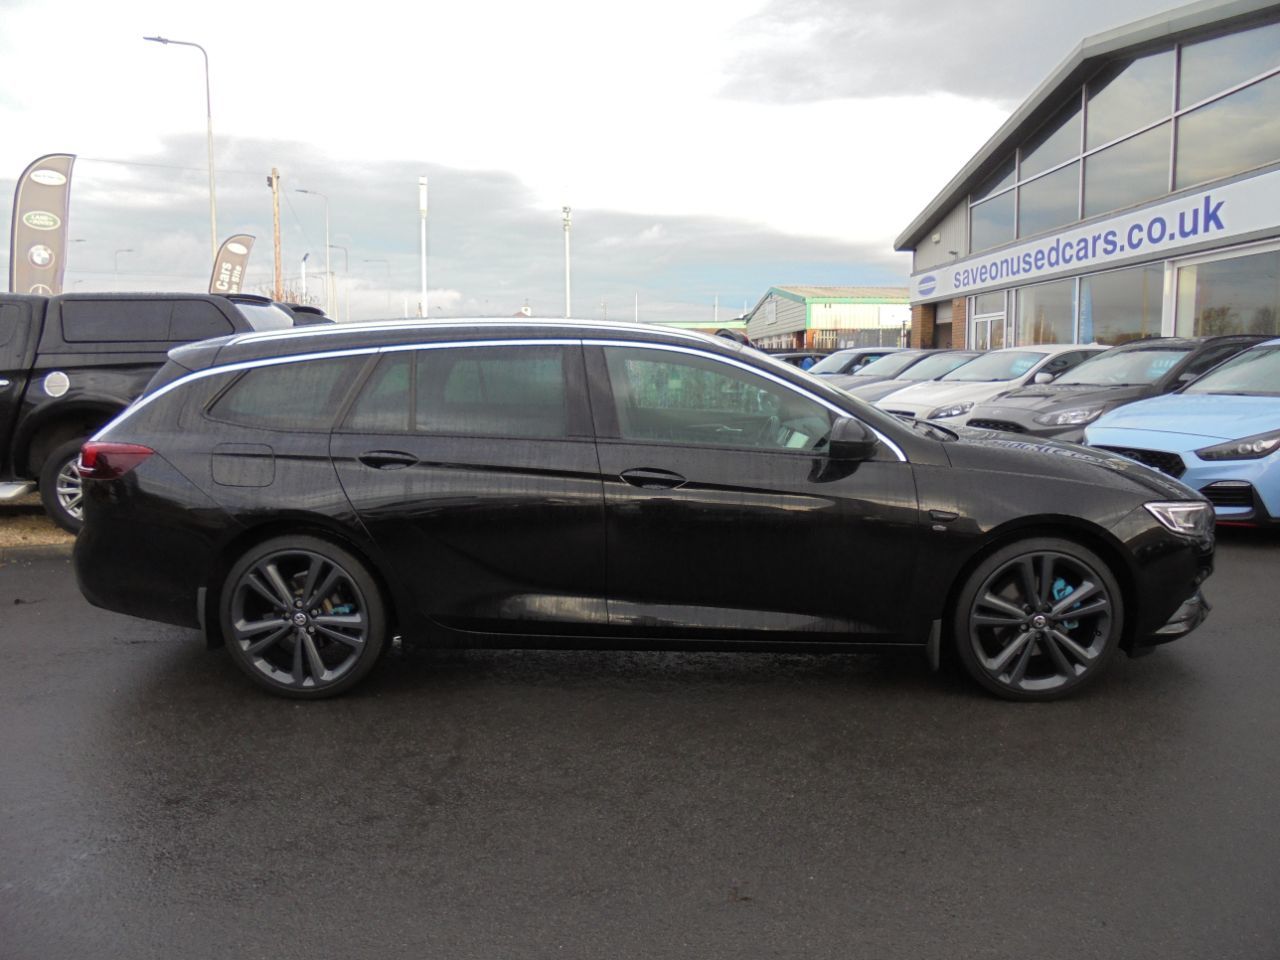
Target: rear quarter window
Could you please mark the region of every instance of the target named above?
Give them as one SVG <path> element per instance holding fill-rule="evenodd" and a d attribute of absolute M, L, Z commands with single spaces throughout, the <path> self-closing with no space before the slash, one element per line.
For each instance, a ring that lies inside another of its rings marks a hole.
<path fill-rule="evenodd" d="M 237 378 L 213 403 L 207 413 L 213 419 L 244 426 L 288 432 L 328 431 L 364 363 L 365 357 L 341 357 L 269 365 L 250 369 Z"/>

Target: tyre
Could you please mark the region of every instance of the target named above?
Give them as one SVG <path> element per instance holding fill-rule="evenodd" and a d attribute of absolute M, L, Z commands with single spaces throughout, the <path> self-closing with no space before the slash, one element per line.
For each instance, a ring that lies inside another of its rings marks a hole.
<path fill-rule="evenodd" d="M 385 644 L 388 622 L 382 593 L 364 563 L 348 551 L 326 540 L 309 536 L 285 536 L 266 541 L 249 548 L 232 567 L 223 583 L 219 604 L 220 623 L 227 648 L 236 664 L 259 686 L 280 696 L 315 699 L 336 695 L 358 683 L 376 663 Z"/>
<path fill-rule="evenodd" d="M 1105 562 L 1089 549 L 1066 539 L 1036 537 L 1005 546 L 984 560 L 967 579 L 958 596 L 953 623 L 956 651 L 967 672 L 988 691 L 1006 699 L 1026 701 L 1052 700 L 1077 691 L 1101 674 L 1117 648 L 1123 629 L 1123 601 L 1117 581 Z"/>
<path fill-rule="evenodd" d="M 82 483 L 76 466 L 81 447 L 88 437 L 83 437 L 67 441 L 55 448 L 46 458 L 41 468 L 38 483 L 42 503 L 48 515 L 59 527 L 73 534 L 78 533 L 83 524 Z"/>

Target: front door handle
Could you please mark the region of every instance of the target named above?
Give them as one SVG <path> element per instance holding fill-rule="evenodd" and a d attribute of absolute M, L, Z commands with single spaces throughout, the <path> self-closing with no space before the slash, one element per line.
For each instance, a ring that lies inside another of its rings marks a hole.
<path fill-rule="evenodd" d="M 389 450 L 376 450 L 361 454 L 357 458 L 362 464 L 377 469 L 401 469 L 415 465 L 419 462 L 418 458 L 406 452 Z"/>
<path fill-rule="evenodd" d="M 672 489 L 679 488 L 687 482 L 686 478 L 674 472 L 655 468 L 634 468 L 623 471 L 620 476 L 623 481 L 635 487 L 643 489 Z"/>

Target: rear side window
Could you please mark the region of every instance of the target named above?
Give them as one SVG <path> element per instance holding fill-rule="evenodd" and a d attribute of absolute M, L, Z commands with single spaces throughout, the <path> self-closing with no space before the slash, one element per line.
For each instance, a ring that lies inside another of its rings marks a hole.
<path fill-rule="evenodd" d="M 63 339 L 69 343 L 113 342 L 183 342 L 225 335 L 235 332 L 232 324 L 211 302 L 200 300 L 141 299 L 137 300 L 66 300 L 61 304 Z"/>
<path fill-rule="evenodd" d="M 427 434 L 545 438 L 562 438 L 568 435 L 564 347 L 552 346 L 453 347 L 385 355 L 353 405 L 344 427 L 359 432 L 415 432 Z"/>
<path fill-rule="evenodd" d="M 232 386 L 217 399 L 208 414 L 215 419 L 246 426 L 290 432 L 325 431 L 329 429 L 364 361 L 365 357 L 342 357 L 271 365 L 253 368 L 239 377 Z"/>

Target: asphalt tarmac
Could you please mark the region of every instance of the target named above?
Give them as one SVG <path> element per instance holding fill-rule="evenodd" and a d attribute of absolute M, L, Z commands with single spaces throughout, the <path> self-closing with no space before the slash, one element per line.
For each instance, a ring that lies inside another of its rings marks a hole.
<path fill-rule="evenodd" d="M 1207 592 L 1216 609 L 1198 633 L 1139 661 L 1118 658 L 1105 680 L 1075 699 L 1043 706 L 994 701 L 956 675 L 931 675 L 920 659 L 840 656 L 396 651 L 350 696 L 302 705 L 258 693 L 221 652 L 206 652 L 197 634 L 93 610 L 77 594 L 65 552 L 17 551 L 0 562 L 0 958 L 527 958 L 1073 958 L 1275 958 L 1280 955 L 1280 538 L 1226 533 Z"/>

